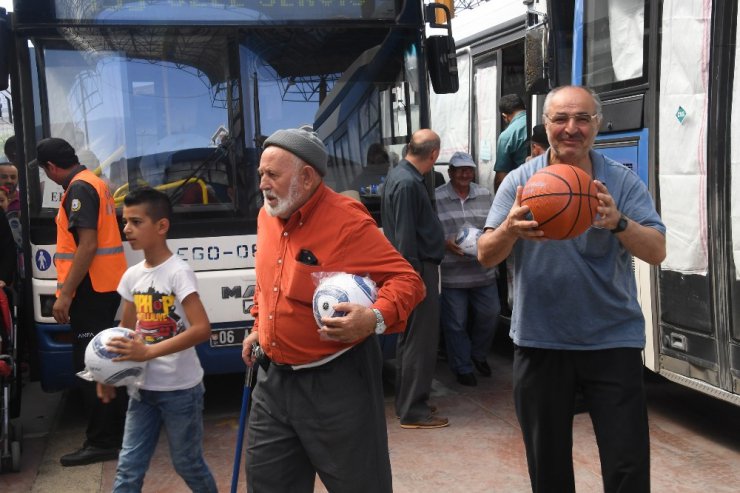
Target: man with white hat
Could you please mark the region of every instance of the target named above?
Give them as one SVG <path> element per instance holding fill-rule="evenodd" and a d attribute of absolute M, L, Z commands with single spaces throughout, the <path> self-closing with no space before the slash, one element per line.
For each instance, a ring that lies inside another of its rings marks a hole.
<path fill-rule="evenodd" d="M 492 203 L 492 196 L 487 188 L 474 183 L 476 165 L 469 154 L 457 151 L 451 158 L 448 172 L 450 181 L 435 190 L 437 213 L 444 229 L 446 253 L 441 265 L 440 323 L 445 340 L 449 366 L 456 375 L 459 384 L 469 386 L 477 385 L 474 367 L 483 377 L 490 377 L 492 372 L 486 360 L 496 330 L 500 308 L 495 268 L 486 269 L 477 261 L 477 236 L 483 227 Z M 461 245 L 466 235 L 471 237 L 473 248 L 464 250 Z M 468 313 L 474 317 L 468 325 Z"/>
<path fill-rule="evenodd" d="M 365 207 L 358 201 L 336 193 L 323 183 L 328 157 L 324 144 L 314 132 L 304 128 L 279 130 L 266 139 L 258 171 L 265 204 L 258 217 L 256 269 L 256 290 L 251 313 L 255 320 L 253 328 L 243 344 L 243 358 L 250 367 L 256 362 L 251 346 L 258 341 L 268 360 L 261 360 L 248 428 L 247 467 L 247 489 L 251 492 L 313 492 L 316 473 L 329 491 L 390 492 L 392 487 L 381 373 L 382 359 L 377 334 L 403 331 L 410 313 L 426 294 L 420 277 L 386 239 Z M 377 299 L 370 308 L 354 303 L 337 303 L 333 309 L 347 313 L 344 317 L 323 318 L 321 328 L 314 321 L 312 300 L 317 280 L 313 274 L 341 272 L 370 277 L 379 288 Z"/>

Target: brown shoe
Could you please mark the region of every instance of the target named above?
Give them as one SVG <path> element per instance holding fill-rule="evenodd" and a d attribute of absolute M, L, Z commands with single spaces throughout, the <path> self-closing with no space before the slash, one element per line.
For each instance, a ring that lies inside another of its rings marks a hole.
<path fill-rule="evenodd" d="M 448 418 L 435 416 L 431 416 L 421 421 L 407 423 L 401 422 L 401 427 L 405 429 L 429 429 L 440 428 L 449 426 L 449 422 Z"/>

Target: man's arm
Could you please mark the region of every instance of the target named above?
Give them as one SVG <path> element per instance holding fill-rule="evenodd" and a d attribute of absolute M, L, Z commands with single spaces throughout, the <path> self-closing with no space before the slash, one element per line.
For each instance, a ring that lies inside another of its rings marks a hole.
<path fill-rule="evenodd" d="M 508 257 L 516 242 L 520 239 L 539 241 L 544 241 L 544 232 L 538 229 L 538 222 L 525 218 L 530 210 L 528 206 L 521 206 L 520 204 L 523 187 L 518 185 L 516 192 L 516 197 L 507 217 L 496 229 L 487 229 L 478 240 L 478 260 L 485 267 L 492 267 L 498 264 Z"/>
<path fill-rule="evenodd" d="M 76 229 L 79 242 L 73 258 L 71 267 L 67 277 L 65 280 L 59 295 L 53 306 L 53 316 L 58 323 L 69 323 L 69 310 L 75 291 L 87 273 L 97 251 L 97 230 L 85 228 L 78 228 Z"/>
<path fill-rule="evenodd" d="M 249 334 L 244 338 L 242 346 L 242 358 L 247 366 L 252 367 L 256 360 L 252 350 L 253 345 L 259 344 L 258 319 L 259 321 L 259 307 L 258 302 L 260 290 L 259 283 L 258 281 L 255 286 L 255 291 L 253 297 L 253 304 L 250 309 L 250 313 L 254 319 L 254 322 Z"/>
<path fill-rule="evenodd" d="M 494 164 L 494 169 L 495 173 L 494 180 L 494 191 L 497 191 L 502 181 L 510 171 L 514 169 L 515 164 L 511 158 L 509 148 L 509 141 L 510 137 L 505 133 L 502 133 L 499 137 L 496 150 L 496 160 Z"/>
<path fill-rule="evenodd" d="M 508 173 L 509 172 L 503 171 L 496 171 L 494 179 L 494 191 L 497 191 L 501 183 Z"/>
<path fill-rule="evenodd" d="M 418 249 L 416 229 L 416 223 L 419 212 L 418 199 L 415 188 L 411 182 L 397 189 L 393 197 L 394 201 L 393 211 L 395 218 L 395 226 L 394 230 L 395 246 L 398 251 L 412 266 L 418 273 L 421 269 L 421 262 L 418 256 Z"/>
<path fill-rule="evenodd" d="M 362 221 L 355 222 L 352 228 L 344 233 L 343 248 L 339 257 L 344 260 L 342 271 L 357 273 L 366 273 L 379 287 L 377 299 L 372 307 L 380 311 L 386 325 L 386 334 L 402 331 L 412 311 L 426 296 L 426 290 L 420 276 L 389 242 L 380 231 L 375 223 L 369 217 Z M 376 323 L 376 319 L 372 309 L 353 304 L 339 304 L 337 310 L 347 311 L 347 316 L 324 319 L 326 329 L 320 329 L 330 339 L 346 342 L 352 342 L 363 338 L 373 333 Z"/>
<path fill-rule="evenodd" d="M 626 229 L 619 233 L 615 233 L 616 237 L 630 254 L 652 265 L 659 265 L 666 258 L 666 240 L 664 234 L 654 228 L 643 225 L 627 217 L 628 223 Z M 610 230 L 616 228 L 622 214 L 618 209 L 613 198 L 604 184 L 595 179 L 598 192 L 597 196 L 601 204 L 597 208 L 597 216 L 593 225 Z"/>
<path fill-rule="evenodd" d="M 659 231 L 653 228 L 642 225 L 628 218 L 628 226 L 624 231 L 615 234 L 624 247 L 634 256 L 652 265 L 658 265 L 666 258 L 666 240 L 664 235 Z"/>

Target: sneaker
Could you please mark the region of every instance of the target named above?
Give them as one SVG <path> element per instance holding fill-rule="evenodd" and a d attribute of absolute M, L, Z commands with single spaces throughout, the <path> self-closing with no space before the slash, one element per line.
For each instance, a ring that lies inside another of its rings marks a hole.
<path fill-rule="evenodd" d="M 486 360 L 479 361 L 472 359 L 473 364 L 479 373 L 483 376 L 489 377 L 492 375 L 492 371 Z"/>
<path fill-rule="evenodd" d="M 60 458 L 61 465 L 67 467 L 92 464 L 94 463 L 112 460 L 117 460 L 119 453 L 119 449 L 112 449 L 102 448 L 86 445 L 75 452 L 65 455 Z"/>
<path fill-rule="evenodd" d="M 440 428 L 449 426 L 449 422 L 448 418 L 434 416 L 430 416 L 423 420 L 415 422 L 401 422 L 401 428 L 408 429 L 429 429 Z"/>
<path fill-rule="evenodd" d="M 477 386 L 477 379 L 473 373 L 462 373 L 457 375 L 457 382 L 462 385 L 467 386 Z"/>

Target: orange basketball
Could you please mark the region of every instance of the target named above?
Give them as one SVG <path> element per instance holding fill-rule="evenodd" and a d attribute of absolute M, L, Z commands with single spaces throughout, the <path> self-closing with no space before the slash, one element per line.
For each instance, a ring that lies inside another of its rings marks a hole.
<path fill-rule="evenodd" d="M 538 222 L 540 230 L 544 232 L 546 238 L 558 240 L 573 238 L 583 233 L 591 226 L 597 212 L 598 201 L 596 187 L 589 175 L 578 167 L 564 164 L 557 164 L 547 166 L 534 174 L 524 186 L 520 204 L 529 206 L 534 220 Z"/>

